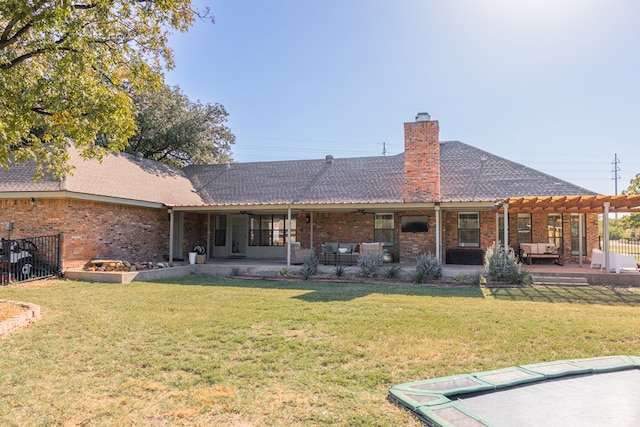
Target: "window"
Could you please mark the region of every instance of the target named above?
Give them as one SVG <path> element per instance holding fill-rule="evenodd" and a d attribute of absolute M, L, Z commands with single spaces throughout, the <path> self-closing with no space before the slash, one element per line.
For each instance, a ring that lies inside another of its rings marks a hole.
<path fill-rule="evenodd" d="M 394 214 L 375 214 L 374 231 L 374 242 L 383 242 L 383 246 L 394 246 Z"/>
<path fill-rule="evenodd" d="M 467 212 L 463 213 L 458 213 L 458 245 L 461 247 L 480 247 L 480 228 L 479 213 L 475 212 Z"/>
<path fill-rule="evenodd" d="M 249 232 L 250 238 L 250 246 L 284 246 L 287 241 L 288 223 L 286 215 L 280 214 L 272 215 L 252 215 L 250 218 L 250 228 Z M 291 219 L 291 242 L 296 241 L 296 218 Z"/>
<path fill-rule="evenodd" d="M 531 214 L 527 213 L 517 213 L 517 221 L 518 243 L 532 243 Z"/>
<path fill-rule="evenodd" d="M 214 221 L 214 246 L 226 246 L 226 231 L 227 215 L 216 215 Z"/>
<path fill-rule="evenodd" d="M 562 246 L 562 214 L 548 214 L 548 227 L 547 225 L 548 233 L 548 242 L 555 245 L 559 248 L 563 247 Z"/>
<path fill-rule="evenodd" d="M 496 242 L 500 242 L 504 244 L 504 214 L 498 214 L 497 234 L 496 238 Z"/>

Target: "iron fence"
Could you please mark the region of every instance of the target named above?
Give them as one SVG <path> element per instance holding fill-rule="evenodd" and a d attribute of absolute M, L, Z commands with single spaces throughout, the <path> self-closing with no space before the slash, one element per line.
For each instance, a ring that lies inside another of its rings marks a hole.
<path fill-rule="evenodd" d="M 640 263 L 640 240 L 622 239 L 616 240 L 609 240 L 609 246 L 610 250 L 621 254 L 634 256 L 635 260 Z M 604 247 L 604 241 L 602 236 L 599 236 L 599 246 L 602 251 Z"/>
<path fill-rule="evenodd" d="M 0 239 L 0 284 L 5 285 L 11 282 L 22 282 L 47 278 L 59 275 L 61 263 L 61 234 L 56 235 L 40 236 L 16 239 Z"/>

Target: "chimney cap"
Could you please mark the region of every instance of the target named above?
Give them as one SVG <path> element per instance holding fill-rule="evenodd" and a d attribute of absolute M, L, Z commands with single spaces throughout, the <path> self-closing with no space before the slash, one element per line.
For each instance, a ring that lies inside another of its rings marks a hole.
<path fill-rule="evenodd" d="M 331 164 L 332 164 L 334 159 L 333 155 L 329 155 L 331 154 L 327 155 L 326 155 L 325 159 L 326 163 Z"/>
<path fill-rule="evenodd" d="M 418 113 L 417 113 L 415 121 L 418 122 L 431 121 L 429 113 L 425 112 L 420 112 Z"/>

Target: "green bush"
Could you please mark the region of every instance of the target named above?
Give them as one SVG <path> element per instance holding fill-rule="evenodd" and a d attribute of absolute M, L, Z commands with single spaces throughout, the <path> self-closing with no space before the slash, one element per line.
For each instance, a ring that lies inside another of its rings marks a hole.
<path fill-rule="evenodd" d="M 357 266 L 360 270 L 360 276 L 365 277 L 375 277 L 379 268 L 383 265 L 384 260 L 382 254 L 364 254 L 359 257 Z"/>
<path fill-rule="evenodd" d="M 459 273 L 454 276 L 453 275 L 453 280 L 457 283 L 462 284 L 470 282 L 470 280 L 469 276 L 468 276 L 463 273 Z"/>
<path fill-rule="evenodd" d="M 506 282 L 517 285 L 528 285 L 532 282 L 530 273 L 524 267 L 521 263 L 517 262 L 513 253 L 505 253 L 499 242 L 488 247 L 485 253 L 484 266 L 489 280 L 501 282 Z"/>
<path fill-rule="evenodd" d="M 473 274 L 471 278 L 471 282 L 474 286 L 478 286 L 478 287 L 486 283 L 486 280 L 482 273 L 478 271 Z"/>
<path fill-rule="evenodd" d="M 318 259 L 313 251 L 306 253 L 303 259 L 303 264 L 300 273 L 304 280 L 309 280 L 311 276 L 315 275 L 317 273 Z"/>
<path fill-rule="evenodd" d="M 236 266 L 232 267 L 231 266 L 230 274 L 233 278 L 233 276 L 238 276 L 240 273 L 240 268 Z"/>
<path fill-rule="evenodd" d="M 386 278 L 391 279 L 397 278 L 400 277 L 401 273 L 401 267 L 397 266 L 391 266 L 387 268 L 386 268 L 384 274 Z"/>
<path fill-rule="evenodd" d="M 337 277 L 341 277 L 344 276 L 345 272 L 346 271 L 344 266 L 340 265 L 336 265 L 334 270 L 335 274 Z"/>
<path fill-rule="evenodd" d="M 290 272 L 289 268 L 285 266 L 286 267 L 281 267 L 279 271 L 279 275 L 282 277 L 286 277 L 290 276 Z"/>
<path fill-rule="evenodd" d="M 442 266 L 440 260 L 430 253 L 426 254 L 423 253 L 418 256 L 416 266 L 415 272 L 413 276 L 413 283 L 423 283 L 428 280 L 438 279 L 442 277 Z"/>

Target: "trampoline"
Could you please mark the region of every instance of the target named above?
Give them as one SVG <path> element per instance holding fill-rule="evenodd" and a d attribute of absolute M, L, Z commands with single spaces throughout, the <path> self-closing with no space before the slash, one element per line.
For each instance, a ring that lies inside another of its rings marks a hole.
<path fill-rule="evenodd" d="M 607 356 L 595 358 L 567 360 L 520 366 L 497 370 L 418 381 L 398 385 L 389 389 L 389 400 L 409 409 L 428 427 L 460 427 L 565 426 L 594 426 L 627 427 L 640 425 L 640 357 L 630 356 Z"/>

